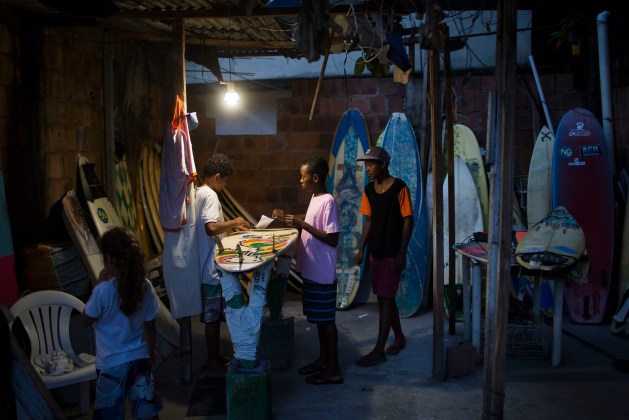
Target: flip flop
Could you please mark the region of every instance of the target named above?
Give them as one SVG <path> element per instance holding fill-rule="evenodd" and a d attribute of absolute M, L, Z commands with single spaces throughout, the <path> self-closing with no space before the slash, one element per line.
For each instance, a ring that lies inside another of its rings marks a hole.
<path fill-rule="evenodd" d="M 369 358 L 368 355 L 363 357 L 356 362 L 357 365 L 363 367 L 369 367 L 385 362 L 387 359 L 385 354 L 382 354 L 381 356 L 373 358 Z"/>
<path fill-rule="evenodd" d="M 325 369 L 313 363 L 311 363 L 304 366 L 297 371 L 301 375 L 308 375 L 321 373 L 321 372 Z"/>
<path fill-rule="evenodd" d="M 397 355 L 399 354 L 401 350 L 405 348 L 406 342 L 404 341 L 402 345 L 398 346 L 397 346 L 394 344 L 388 347 L 385 352 L 388 355 Z"/>
<path fill-rule="evenodd" d="M 306 377 L 305 382 L 311 384 L 315 385 L 334 384 L 344 384 L 344 377 L 332 378 L 327 378 L 323 376 L 319 373 Z"/>

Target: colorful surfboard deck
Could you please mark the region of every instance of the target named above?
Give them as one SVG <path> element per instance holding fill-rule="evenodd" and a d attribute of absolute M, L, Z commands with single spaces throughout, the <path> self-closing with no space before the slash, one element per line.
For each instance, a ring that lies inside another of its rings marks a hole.
<path fill-rule="evenodd" d="M 252 271 L 263 265 L 270 260 L 280 255 L 291 245 L 296 241 L 298 234 L 296 229 L 288 228 L 290 229 L 254 229 L 246 231 L 232 233 L 218 241 L 215 253 L 215 262 L 222 270 L 232 273 L 240 273 Z"/>
<path fill-rule="evenodd" d="M 589 274 L 584 282 L 566 281 L 565 288 L 565 298 L 572 321 L 578 323 L 598 324 L 603 320 L 608 300 L 612 279 L 611 275 L 614 249 L 614 195 L 611 168 L 607 148 L 602 129 L 596 118 L 590 111 L 581 108 L 568 111 L 562 119 L 557 130 L 553 155 L 552 180 L 552 208 L 563 206 L 571 213 L 583 229 L 590 266 Z"/>
<path fill-rule="evenodd" d="M 10 224 L 4 182 L 4 177 L 1 162 L 0 164 L 0 304 L 10 307 L 19 299 L 19 294 L 14 266 L 15 259 L 14 255 Z"/>
<path fill-rule="evenodd" d="M 419 150 L 412 126 L 404 113 L 393 113 L 382 136 L 378 139 L 378 145 L 387 150 L 392 158 L 389 167 L 390 174 L 405 181 L 410 190 L 414 217 L 414 226 L 407 252 L 407 266 L 403 272 L 396 299 L 401 318 L 413 316 L 420 307 L 427 289 L 428 263 L 430 257 L 428 224 L 427 217 L 427 207 L 425 197 L 425 188 L 422 181 L 421 161 L 419 155 Z"/>
<path fill-rule="evenodd" d="M 360 204 L 365 184 L 369 181 L 364 166 L 364 162 L 356 162 L 356 158 L 363 155 L 369 146 L 369 136 L 364 118 L 358 109 L 353 108 L 347 110 L 343 115 L 337 127 L 328 162 L 330 171 L 326 180 L 326 188 L 328 192 L 332 193 L 339 207 L 339 215 L 340 233 L 336 269 L 338 283 L 336 304 L 338 309 L 346 309 L 350 307 L 357 293 L 361 281 L 364 264 L 356 265 L 353 259 L 360 245 L 365 218 L 360 212 Z"/>
<path fill-rule="evenodd" d="M 572 215 L 564 207 L 560 206 L 530 228 L 518 242 L 515 253 L 515 258 L 518 263 L 525 268 L 533 270 L 554 271 L 560 270 L 573 265 L 578 261 L 585 249 L 585 237 L 582 229 Z"/>
<path fill-rule="evenodd" d="M 124 226 L 138 235 L 138 229 L 137 214 L 133 200 L 133 194 L 132 185 L 127 166 L 126 155 L 123 155 L 115 164 L 116 183 L 115 188 L 115 198 L 116 210 L 123 226 Z"/>
<path fill-rule="evenodd" d="M 552 176 L 552 160 L 554 145 L 554 136 L 545 125 L 540 131 L 536 139 L 529 166 L 527 186 L 527 215 L 528 229 L 543 219 L 551 212 L 552 196 L 551 192 Z"/>

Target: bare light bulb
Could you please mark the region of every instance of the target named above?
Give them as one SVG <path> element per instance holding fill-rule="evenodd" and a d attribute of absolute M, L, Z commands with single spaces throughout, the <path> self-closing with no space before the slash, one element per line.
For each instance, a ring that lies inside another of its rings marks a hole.
<path fill-rule="evenodd" d="M 224 100 L 226 104 L 230 107 L 235 107 L 239 104 L 240 100 L 240 96 L 239 95 L 235 90 L 235 84 L 232 82 L 228 82 L 226 83 L 227 87 L 227 91 L 224 97 Z"/>

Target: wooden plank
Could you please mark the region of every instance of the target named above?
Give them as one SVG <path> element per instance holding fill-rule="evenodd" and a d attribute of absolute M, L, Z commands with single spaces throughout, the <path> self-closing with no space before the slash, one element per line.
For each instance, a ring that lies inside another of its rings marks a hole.
<path fill-rule="evenodd" d="M 443 178 L 442 171 L 441 122 L 440 77 L 440 61 L 438 46 L 433 46 L 429 53 L 429 67 L 431 107 L 430 111 L 431 119 L 432 177 L 433 201 L 433 340 L 433 377 L 440 380 L 445 380 L 444 333 L 444 298 L 443 263 L 444 259 L 443 250 L 443 191 L 440 182 Z M 434 8 L 433 0 L 427 0 L 427 17 L 436 30 Z M 435 32 L 433 38 L 440 39 L 439 33 Z"/>
<path fill-rule="evenodd" d="M 445 143 L 447 159 L 448 185 L 448 221 L 449 227 L 448 234 L 448 238 L 444 238 L 448 244 L 448 286 L 449 306 L 448 311 L 449 315 L 448 320 L 449 334 L 453 336 L 456 332 L 456 273 L 455 252 L 452 247 L 455 242 L 456 227 L 455 214 L 455 188 L 454 151 L 454 135 L 453 131 L 454 119 L 454 112 L 452 88 L 452 78 L 450 54 L 447 41 L 446 41 L 444 56 L 445 90 L 446 134 Z M 448 26 L 444 26 L 443 31 L 444 39 L 449 39 L 449 31 Z"/>
<path fill-rule="evenodd" d="M 498 25 L 496 71 L 499 103 L 497 108 L 498 112 L 498 141 L 496 141 L 496 162 L 493 168 L 490 211 L 489 245 L 490 249 L 489 254 L 498 258 L 491 258 L 488 263 L 488 281 L 486 301 L 483 403 L 482 419 L 502 419 L 504 415 L 506 345 L 510 275 L 513 179 L 513 146 L 515 134 L 515 95 L 512 86 L 516 85 L 516 24 L 517 6 L 515 0 L 500 0 L 498 10 Z"/>

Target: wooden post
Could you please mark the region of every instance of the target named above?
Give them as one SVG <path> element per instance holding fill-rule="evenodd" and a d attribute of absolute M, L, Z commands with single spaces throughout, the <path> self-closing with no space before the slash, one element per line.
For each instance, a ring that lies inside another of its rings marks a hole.
<path fill-rule="evenodd" d="M 309 117 L 309 120 L 313 120 L 312 119 L 318 98 L 321 84 L 323 79 L 328 60 L 333 39 L 333 35 L 330 33 L 330 41 L 328 46 L 325 52 L 324 59 L 322 65 L 313 100 Z"/>
<path fill-rule="evenodd" d="M 434 1 L 428 0 L 426 6 L 427 17 L 433 36 L 433 45 L 429 53 L 430 100 L 432 165 L 433 211 L 433 377 L 445 381 L 444 332 L 444 298 L 443 263 L 444 259 L 443 250 L 443 195 L 441 182 L 442 178 L 441 116 L 440 83 L 440 58 L 441 34 L 438 28 L 434 11 Z"/>
<path fill-rule="evenodd" d="M 116 175 L 115 172 L 115 140 L 114 136 L 115 130 L 114 107 L 114 81 L 113 58 L 111 50 L 111 35 L 106 31 L 103 36 L 104 45 L 103 50 L 103 60 L 104 106 L 104 126 L 105 148 L 104 173 L 107 196 L 115 200 Z"/>
<path fill-rule="evenodd" d="M 488 280 L 486 297 L 485 324 L 483 406 L 483 419 L 502 419 L 504 415 L 506 340 L 509 290 L 512 231 L 513 152 L 515 95 L 513 87 L 516 83 L 516 19 L 517 9 L 515 0 L 500 0 L 498 3 L 496 61 L 496 78 L 498 90 L 496 160 L 491 173 L 491 191 L 489 233 L 489 243 Z"/>
<path fill-rule="evenodd" d="M 173 64 L 173 88 L 174 92 L 173 99 L 177 94 L 184 104 L 184 108 L 187 113 L 186 82 L 185 59 L 185 23 L 183 19 L 176 19 L 173 24 L 173 52 L 172 56 Z M 180 374 L 182 383 L 187 384 L 191 383 L 191 321 L 190 316 L 177 319 L 180 326 L 180 356 L 181 370 Z"/>
<path fill-rule="evenodd" d="M 443 239 L 447 240 L 448 248 L 448 287 L 449 305 L 448 309 L 449 317 L 449 334 L 453 336 L 456 332 L 456 275 L 455 252 L 452 247 L 455 242 L 456 225 L 455 206 L 455 183 L 453 121 L 452 80 L 450 56 L 450 52 L 448 47 L 449 33 L 448 25 L 443 25 L 443 32 L 445 41 L 444 62 L 445 86 L 445 92 L 446 132 L 445 143 L 447 159 L 447 165 L 448 181 L 447 185 L 448 191 L 448 216 L 449 233 L 448 238 Z"/>

